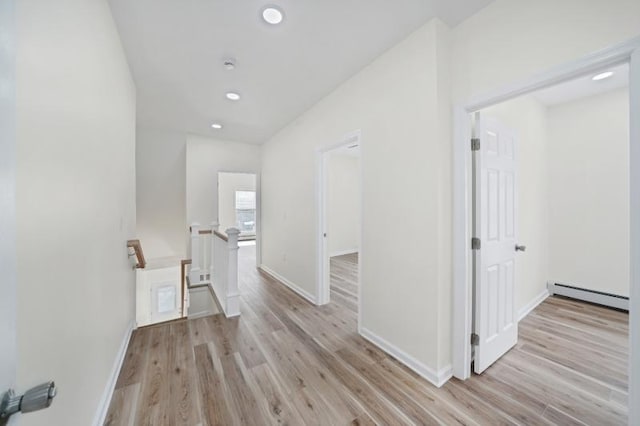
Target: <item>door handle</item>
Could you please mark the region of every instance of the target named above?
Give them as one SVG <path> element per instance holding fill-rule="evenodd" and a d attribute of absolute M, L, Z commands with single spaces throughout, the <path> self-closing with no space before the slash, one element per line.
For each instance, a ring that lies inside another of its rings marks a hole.
<path fill-rule="evenodd" d="M 516 244 L 515 247 L 515 251 L 522 251 L 522 252 L 526 251 L 526 246 L 524 245 L 520 245 Z"/>
<path fill-rule="evenodd" d="M 11 389 L 4 394 L 0 403 L 0 424 L 8 419 L 12 415 L 18 412 L 26 413 L 48 408 L 51 404 L 57 393 L 57 389 L 53 381 L 49 381 L 33 388 L 25 392 L 24 395 L 18 395 Z"/>

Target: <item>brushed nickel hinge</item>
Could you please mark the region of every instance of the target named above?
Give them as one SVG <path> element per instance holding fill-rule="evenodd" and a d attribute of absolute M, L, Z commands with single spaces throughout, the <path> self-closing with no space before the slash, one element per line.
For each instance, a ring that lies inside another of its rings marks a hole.
<path fill-rule="evenodd" d="M 474 237 L 473 239 L 472 237 L 471 246 L 472 250 L 480 250 L 481 248 L 481 240 L 478 238 Z"/>
<path fill-rule="evenodd" d="M 472 151 L 479 151 L 480 149 L 480 139 L 478 138 L 472 138 L 471 141 L 471 147 Z"/>
<path fill-rule="evenodd" d="M 472 334 L 471 335 L 471 345 L 475 346 L 479 345 L 480 340 L 478 335 L 474 333 Z"/>

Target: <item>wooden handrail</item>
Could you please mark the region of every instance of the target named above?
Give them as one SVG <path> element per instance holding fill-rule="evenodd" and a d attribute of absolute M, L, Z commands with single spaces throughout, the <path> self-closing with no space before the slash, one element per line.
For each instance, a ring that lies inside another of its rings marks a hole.
<path fill-rule="evenodd" d="M 184 311 L 185 307 L 184 305 L 184 301 L 186 282 L 186 265 L 188 265 L 192 264 L 192 260 L 190 259 L 183 259 L 185 260 L 181 260 L 181 296 L 182 316 L 185 317 L 187 316 L 185 312 Z"/>
<path fill-rule="evenodd" d="M 133 248 L 137 261 L 136 268 L 140 269 L 144 269 L 146 266 L 146 262 L 140 241 L 136 239 L 137 240 L 127 240 L 127 248 Z"/>
<path fill-rule="evenodd" d="M 226 242 L 228 242 L 228 236 L 225 234 L 221 232 L 216 230 L 215 232 L 214 230 L 214 235 L 220 238 Z"/>
<path fill-rule="evenodd" d="M 198 230 L 198 234 L 201 235 L 213 234 L 211 233 L 214 232 L 210 229 L 204 229 L 202 230 Z M 193 229 L 190 225 L 189 230 L 190 235 L 192 232 L 193 234 Z"/>

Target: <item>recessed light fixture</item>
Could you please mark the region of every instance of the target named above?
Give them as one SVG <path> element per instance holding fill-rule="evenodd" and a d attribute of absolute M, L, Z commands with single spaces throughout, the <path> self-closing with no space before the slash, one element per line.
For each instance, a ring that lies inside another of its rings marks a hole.
<path fill-rule="evenodd" d="M 234 92 L 227 92 L 225 96 L 226 96 L 227 99 L 234 101 L 236 101 L 240 99 L 240 95 L 238 93 Z"/>
<path fill-rule="evenodd" d="M 262 12 L 262 16 L 265 22 L 271 25 L 278 25 L 283 21 L 284 17 L 283 12 L 278 8 L 274 6 L 269 6 L 264 8 Z"/>
<path fill-rule="evenodd" d="M 610 71 L 608 71 L 596 75 L 592 77 L 593 82 L 594 81 L 597 81 L 605 79 L 611 77 L 614 73 Z"/>
<path fill-rule="evenodd" d="M 215 123 L 211 124 L 212 125 L 210 126 L 214 129 L 218 130 L 223 128 L 223 125 L 219 123 Z"/>

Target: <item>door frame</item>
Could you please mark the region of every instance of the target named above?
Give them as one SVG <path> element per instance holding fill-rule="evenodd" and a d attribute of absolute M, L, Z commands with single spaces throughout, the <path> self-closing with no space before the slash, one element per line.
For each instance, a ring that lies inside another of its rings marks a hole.
<path fill-rule="evenodd" d="M 316 238 L 317 250 L 316 269 L 317 273 L 316 280 L 316 305 L 323 305 L 330 302 L 330 284 L 329 255 L 327 245 L 327 240 L 324 236 L 327 229 L 327 190 L 328 186 L 327 177 L 327 163 L 328 157 L 332 151 L 357 143 L 360 150 L 359 164 L 360 220 L 360 228 L 358 246 L 358 328 L 360 328 L 361 320 L 361 295 L 362 291 L 361 280 L 363 225 L 363 198 L 362 194 L 363 188 L 363 177 L 362 156 L 363 152 L 361 130 L 356 130 L 343 136 L 339 142 L 317 148 L 315 153 L 316 159 L 316 209 L 317 213 Z"/>
<path fill-rule="evenodd" d="M 453 372 L 455 377 L 464 380 L 471 376 L 471 346 L 470 342 L 472 306 L 472 260 L 471 239 L 472 235 L 471 184 L 471 157 L 470 140 L 472 129 L 471 114 L 482 109 L 598 70 L 605 67 L 626 62 L 630 64 L 629 78 L 630 108 L 630 172 L 631 224 L 630 341 L 630 353 L 633 358 L 630 362 L 630 400 L 640 398 L 640 36 L 627 41 L 596 52 L 491 92 L 473 96 L 466 102 L 454 106 L 454 152 L 453 187 L 454 191 L 453 218 L 454 223 L 453 260 L 454 287 L 453 292 Z M 630 407 L 630 418 L 640 422 L 640 407 Z"/>
<path fill-rule="evenodd" d="M 251 174 L 255 176 L 256 206 L 256 268 L 260 268 L 262 261 L 262 234 L 261 211 L 261 173 L 257 171 L 247 171 L 243 170 L 239 171 L 235 171 L 224 169 L 218 171 L 216 175 L 216 196 L 217 202 L 216 219 L 216 223 L 220 224 L 220 218 L 219 216 L 220 210 L 219 177 L 221 173 L 226 174 Z"/>

